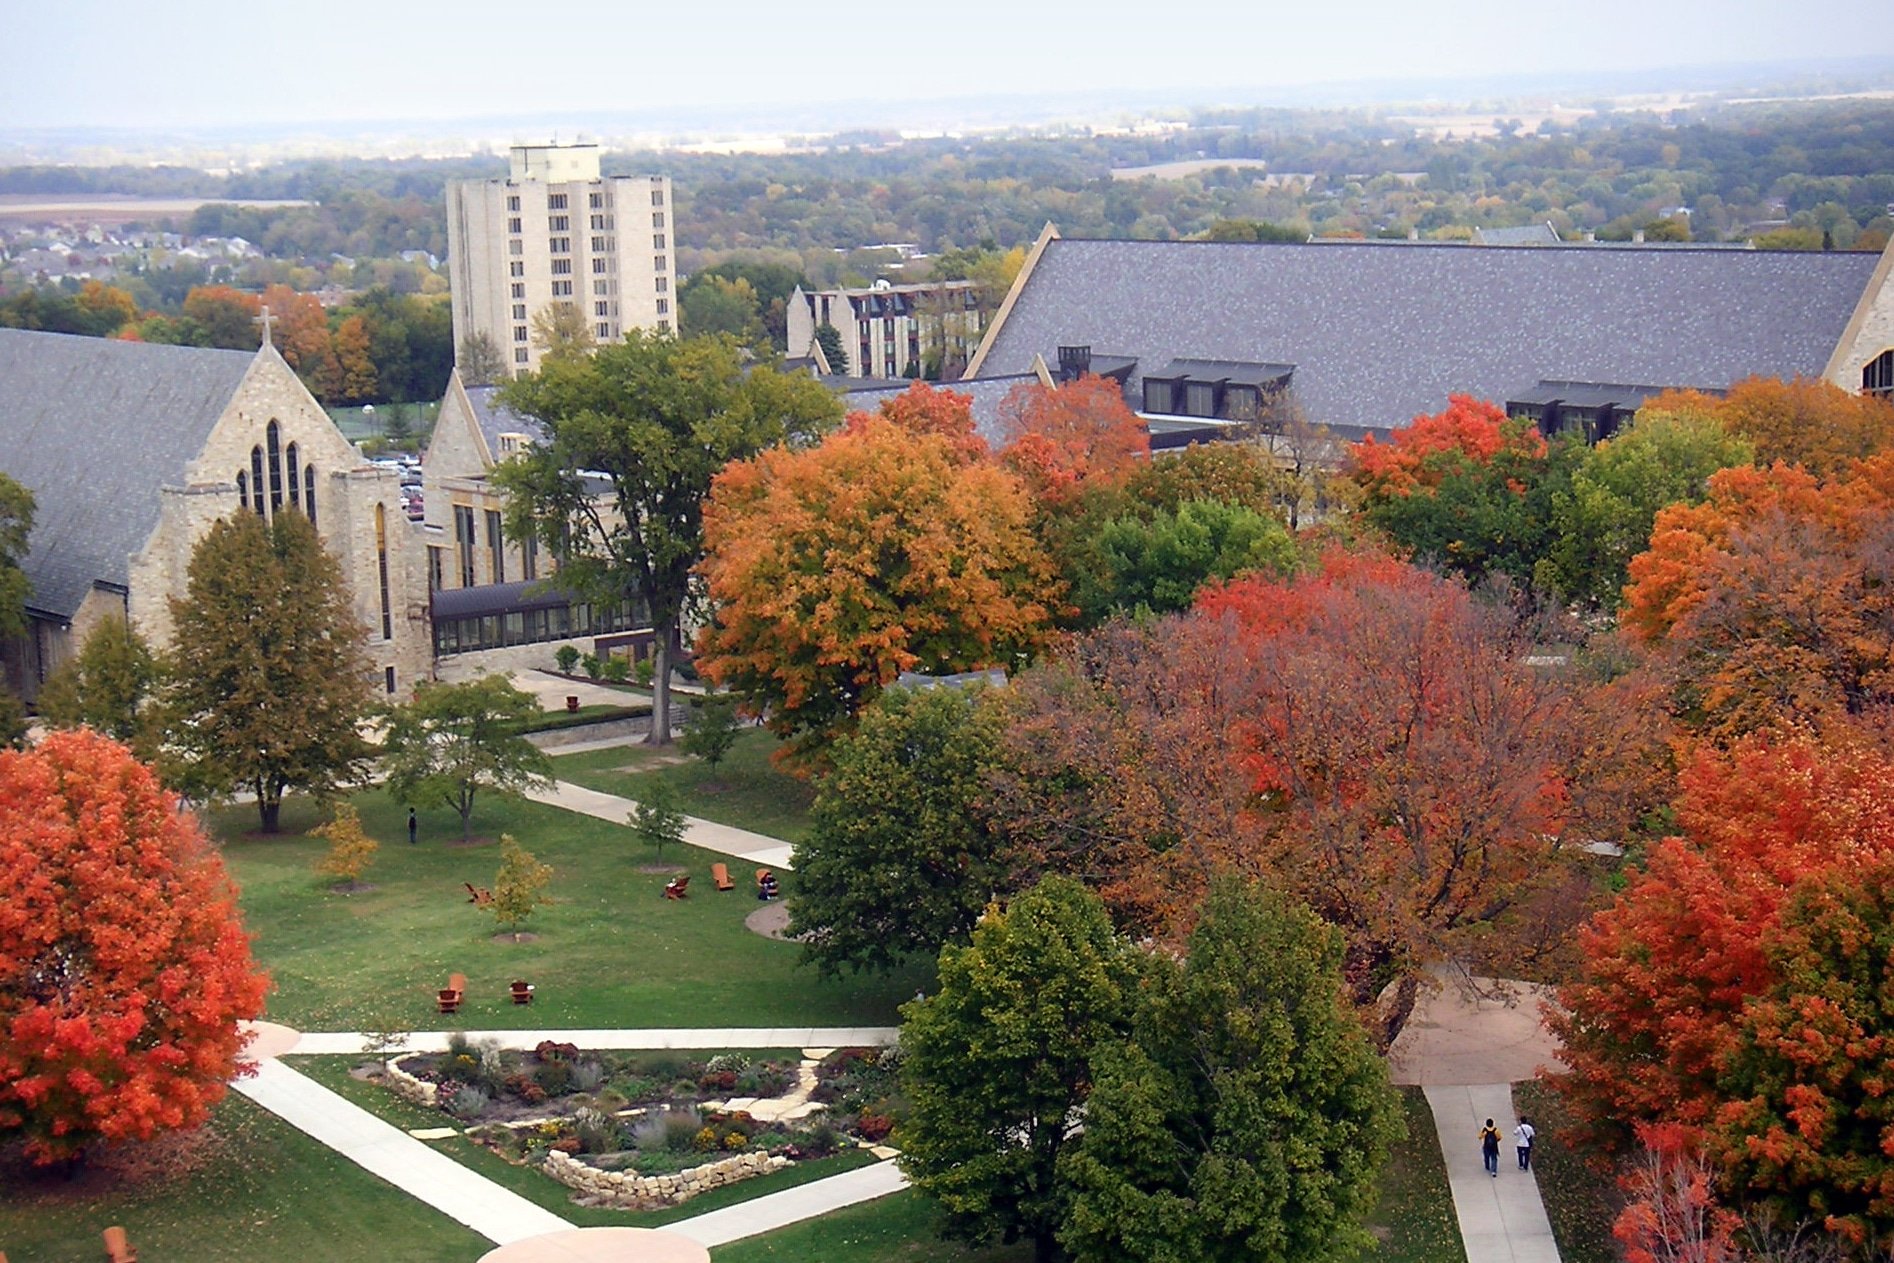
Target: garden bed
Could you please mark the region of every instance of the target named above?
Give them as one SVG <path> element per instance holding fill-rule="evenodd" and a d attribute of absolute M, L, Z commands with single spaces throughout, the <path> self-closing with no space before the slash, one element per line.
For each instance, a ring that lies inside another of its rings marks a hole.
<path fill-rule="evenodd" d="M 671 1052 L 591 1052 L 546 1040 L 527 1053 L 456 1037 L 445 1052 L 409 1055 L 385 1064 L 379 1075 L 385 1086 L 414 1103 L 446 1113 L 464 1127 L 467 1138 L 517 1165 L 529 1166 L 575 1191 L 581 1204 L 629 1209 L 660 1208 L 807 1159 L 823 1158 L 852 1146 L 880 1143 L 903 1111 L 896 1088 L 897 1050 L 847 1049 L 799 1059 L 724 1053 L 702 1059 Z"/>

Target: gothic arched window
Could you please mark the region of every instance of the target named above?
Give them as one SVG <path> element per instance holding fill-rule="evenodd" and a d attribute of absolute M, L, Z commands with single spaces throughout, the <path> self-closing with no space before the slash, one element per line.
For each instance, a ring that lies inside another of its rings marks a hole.
<path fill-rule="evenodd" d="M 249 507 L 248 479 L 246 473 L 240 470 L 236 476 L 236 483 L 240 498 L 240 507 L 246 511 Z"/>
<path fill-rule="evenodd" d="M 276 421 L 272 419 L 266 427 L 266 438 L 269 468 L 269 505 L 272 513 L 283 506 L 283 476 L 280 445 L 280 430 Z"/>
<path fill-rule="evenodd" d="M 266 516 L 266 507 L 264 497 L 265 482 L 264 459 L 261 447 L 253 447 L 251 455 L 251 484 L 252 490 L 251 505 L 259 516 Z"/>
<path fill-rule="evenodd" d="M 392 640 L 392 628 L 385 506 L 377 502 L 375 509 L 376 544 L 379 576 L 379 590 L 382 636 L 384 640 Z"/>
<path fill-rule="evenodd" d="M 317 519 L 316 492 L 316 477 L 313 464 L 309 464 L 304 467 L 304 481 L 306 501 L 306 513 L 312 525 L 316 525 Z"/>
<path fill-rule="evenodd" d="M 285 452 L 288 480 L 288 497 L 291 507 L 298 510 L 302 509 L 301 490 L 301 471 L 298 464 L 298 445 L 292 442 L 287 445 Z"/>

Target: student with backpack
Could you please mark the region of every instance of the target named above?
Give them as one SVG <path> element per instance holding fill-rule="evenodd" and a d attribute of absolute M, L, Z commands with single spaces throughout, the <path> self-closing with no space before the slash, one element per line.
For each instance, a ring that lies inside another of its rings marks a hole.
<path fill-rule="evenodd" d="M 1479 1134 L 1485 1168 L 1493 1178 L 1497 1178 L 1500 1147 L 1500 1135 L 1492 1118 L 1488 1118 Z"/>

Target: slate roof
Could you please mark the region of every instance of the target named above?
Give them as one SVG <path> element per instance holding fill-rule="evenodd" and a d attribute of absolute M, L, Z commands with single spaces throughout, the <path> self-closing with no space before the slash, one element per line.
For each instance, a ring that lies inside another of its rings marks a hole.
<path fill-rule="evenodd" d="M 187 463 L 198 455 L 256 356 L 250 352 L 156 345 L 0 328 L 0 469 L 33 491 L 37 508 L 25 568 L 33 587 L 29 609 L 69 620 L 96 582 L 128 587 L 129 557 L 144 546 L 160 517 L 159 487 L 182 484 Z"/>
<path fill-rule="evenodd" d="M 495 397 L 499 388 L 491 385 L 465 387 L 465 392 L 474 409 L 475 420 L 483 435 L 489 452 L 497 460 L 500 456 L 500 435 L 508 433 L 524 434 L 530 442 L 542 442 L 545 437 L 544 429 L 537 420 L 520 415 L 498 404 Z"/>
<path fill-rule="evenodd" d="M 1562 240 L 1555 228 L 1548 221 L 1522 226 L 1490 228 L 1474 228 L 1473 233 L 1473 243 L 1478 245 L 1499 246 L 1557 246 L 1562 244 Z"/>
<path fill-rule="evenodd" d="M 992 447 L 997 449 L 1004 443 L 999 414 L 1001 401 L 1021 382 L 1038 382 L 1036 373 L 1028 371 L 1002 376 L 989 375 L 953 382 L 930 383 L 940 389 L 971 396 L 973 416 L 977 433 Z M 904 393 L 913 383 L 904 381 L 898 388 L 888 387 L 857 389 L 844 392 L 843 401 L 847 411 L 875 412 L 883 401 Z"/>
<path fill-rule="evenodd" d="M 1024 373 L 1037 353 L 1053 364 L 1060 344 L 1088 344 L 1139 357 L 1129 394 L 1139 400 L 1143 371 L 1184 357 L 1295 365 L 1293 387 L 1312 422 L 1384 429 L 1441 409 L 1452 391 L 1498 400 L 1546 380 L 1724 388 L 1748 375 L 1819 376 L 1879 262 L 1874 253 L 1725 250 L 1484 249 L 1424 243 L 1399 251 L 1344 244 L 1161 242 L 1056 239 L 1048 242 L 1006 320 L 990 333 L 982 376 Z"/>

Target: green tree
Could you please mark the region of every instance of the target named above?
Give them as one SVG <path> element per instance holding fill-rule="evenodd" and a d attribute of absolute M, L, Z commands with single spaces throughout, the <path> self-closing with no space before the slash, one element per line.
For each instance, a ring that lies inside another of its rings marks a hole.
<path fill-rule="evenodd" d="M 555 870 L 539 861 L 508 833 L 501 836 L 501 863 L 493 880 L 491 900 L 485 905 L 505 931 L 512 933 L 517 943 L 521 927 L 539 907 L 554 902 L 545 892 Z"/>
<path fill-rule="evenodd" d="M 1707 496 L 1708 477 L 1719 469 L 1752 463 L 1754 453 L 1750 442 L 1728 431 L 1716 418 L 1683 412 L 1642 414 L 1631 428 L 1582 454 L 1571 474 L 1570 485 L 1552 493 L 1552 545 L 1538 577 L 1570 599 L 1613 610 L 1621 603 L 1630 560 L 1648 547 L 1656 512 L 1672 503 L 1701 503 Z"/>
<path fill-rule="evenodd" d="M 681 746 L 687 754 L 703 760 L 712 773 L 730 751 L 741 732 L 741 721 L 737 711 L 738 699 L 731 694 L 715 693 L 706 696 L 696 704 L 691 721 L 681 740 Z"/>
<path fill-rule="evenodd" d="M 639 837 L 653 847 L 661 861 L 665 844 L 681 845 L 684 839 L 686 818 L 679 804 L 679 795 L 669 781 L 659 778 L 651 780 L 640 792 L 640 797 L 629 814 L 627 823 Z"/>
<path fill-rule="evenodd" d="M 751 283 L 743 278 L 730 279 L 720 276 L 699 274 L 680 287 L 678 297 L 680 330 L 691 335 L 729 334 L 745 345 L 756 346 L 768 341 L 763 319 L 763 304 Z"/>
<path fill-rule="evenodd" d="M 834 325 L 825 322 L 818 325 L 815 331 L 815 340 L 820 346 L 831 372 L 838 375 L 848 373 L 849 362 L 841 333 Z"/>
<path fill-rule="evenodd" d="M 480 330 L 464 337 L 459 346 L 455 363 L 466 386 L 487 385 L 505 381 L 509 375 L 507 366 L 498 347 L 490 335 Z"/>
<path fill-rule="evenodd" d="M 797 847 L 797 890 L 790 902 L 791 934 L 804 940 L 804 953 L 826 976 L 852 970 L 890 969 L 915 954 L 935 955 L 947 943 L 964 943 L 1004 878 L 995 839 L 980 823 L 975 810 L 987 774 L 998 754 L 998 712 L 981 704 L 978 690 L 897 688 L 882 693 L 862 714 L 860 728 L 834 746 L 832 771 L 821 780 L 809 837 Z"/>
<path fill-rule="evenodd" d="M 582 356 L 594 346 L 591 326 L 581 308 L 570 300 L 556 300 L 547 304 L 534 313 L 531 322 L 531 339 L 546 360 Z"/>
<path fill-rule="evenodd" d="M 362 650 L 367 631 L 356 621 L 339 565 L 323 546 L 312 524 L 297 513 L 281 513 L 269 525 L 252 513 L 216 522 L 192 551 L 185 598 L 170 600 L 175 632 L 162 703 L 167 752 L 177 759 L 176 782 L 199 794 L 223 795 L 239 787 L 254 793 L 263 833 L 277 832 L 283 794 L 290 788 L 321 795 L 361 778 L 369 753 L 359 730 L 374 698 L 370 669 Z"/>
<path fill-rule="evenodd" d="M 24 705 L 4 683 L 0 681 L 0 750 L 13 748 L 24 749 L 26 745 L 27 723 Z"/>
<path fill-rule="evenodd" d="M 670 662 L 679 622 L 702 546 L 702 505 L 715 475 L 731 460 L 744 459 L 787 439 L 803 439 L 834 426 L 842 410 L 836 397 L 814 380 L 747 365 L 729 338 L 672 339 L 635 333 L 587 358 L 555 358 L 504 388 L 506 405 L 541 422 L 547 439 L 495 469 L 494 480 L 507 494 L 508 531 L 518 539 L 536 533 L 560 564 L 562 580 L 604 603 L 641 606 L 656 632 L 652 744 L 670 742 Z M 603 496 L 591 489 L 598 476 L 606 483 Z"/>
<path fill-rule="evenodd" d="M 1341 934 L 1287 897 L 1225 880 L 1213 885 L 1182 959 L 1155 954 L 1133 1034 L 1099 1051 L 1083 1137 L 1061 1167 L 1072 1188 L 1071 1210 L 1060 1239 L 1081 1263 L 1189 1260 L 1211 1263 L 1352 1259 L 1372 1242 L 1360 1221 L 1376 1200 L 1379 1172 L 1401 1123 L 1386 1070 L 1343 998 Z"/>
<path fill-rule="evenodd" d="M 30 592 L 30 584 L 23 568 L 34 518 L 35 502 L 32 493 L 25 487 L 0 471 L 0 641 L 26 630 L 25 602 Z"/>
<path fill-rule="evenodd" d="M 896 1133 L 902 1169 L 945 1212 L 947 1234 L 972 1241 L 1028 1239 L 1041 1263 L 1058 1258 L 1058 1232 L 1066 1216 L 1067 1192 L 1058 1174 L 1061 1157 L 1075 1137 L 1092 1080 L 1091 1055 L 1095 1046 L 1126 1033 L 1139 961 L 1137 952 L 1115 934 L 1102 902 L 1076 882 L 1055 876 L 982 917 L 966 947 L 949 946 L 941 953 L 938 994 L 903 1006 L 903 1084 L 912 1107 L 909 1119 Z"/>
<path fill-rule="evenodd" d="M 551 787 L 551 760 L 521 734 L 521 725 L 541 712 L 535 698 L 512 685 L 504 676 L 487 674 L 458 684 L 422 683 L 412 701 L 388 710 L 383 762 L 388 791 L 406 805 L 443 803 L 454 808 L 461 817 L 464 840 L 471 835 L 471 815 L 477 793 L 484 790 L 503 797 L 518 798 L 525 790 Z"/>
<path fill-rule="evenodd" d="M 152 713 L 147 704 L 154 700 L 161 679 L 156 655 L 123 617 L 102 619 L 87 637 L 78 654 L 65 661 L 47 680 L 38 699 L 41 716 L 53 729 L 88 726 L 134 749 L 143 758 L 149 758 L 156 745 Z"/>
<path fill-rule="evenodd" d="M 1276 520 L 1248 507 L 1210 499 L 1182 503 L 1175 512 L 1160 508 L 1146 513 L 1130 513 L 1107 521 L 1091 542 L 1097 564 L 1082 571 L 1075 595 L 1080 608 L 1091 621 L 1101 621 L 1113 613 L 1139 610 L 1166 613 L 1187 609 L 1198 589 L 1208 580 L 1229 578 L 1244 571 L 1263 570 L 1280 575 L 1292 570 L 1298 557 L 1294 541 Z"/>

